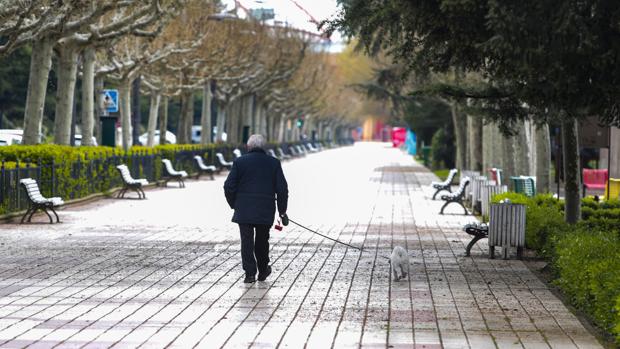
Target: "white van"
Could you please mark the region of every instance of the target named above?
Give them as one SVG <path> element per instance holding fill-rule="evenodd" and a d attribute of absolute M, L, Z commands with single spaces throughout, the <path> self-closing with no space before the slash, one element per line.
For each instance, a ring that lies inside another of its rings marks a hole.
<path fill-rule="evenodd" d="M 15 129 L 0 129 L 0 146 L 5 146 L 10 145 L 21 144 L 23 136 L 23 130 Z"/>

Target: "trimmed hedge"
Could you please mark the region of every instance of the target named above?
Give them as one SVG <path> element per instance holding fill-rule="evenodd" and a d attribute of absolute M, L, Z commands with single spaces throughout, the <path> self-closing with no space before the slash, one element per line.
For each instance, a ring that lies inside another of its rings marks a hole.
<path fill-rule="evenodd" d="M 94 147 L 75 147 L 56 145 L 43 145 L 27 146 L 21 145 L 0 147 L 0 161 L 4 161 L 5 169 L 15 168 L 17 161 L 22 168 L 27 165 L 41 168 L 39 181 L 44 196 L 60 196 L 66 200 L 84 197 L 94 193 L 106 192 L 113 188 L 121 185 L 116 166 L 121 163 L 127 164 L 134 177 L 146 178 L 150 181 L 160 180 L 162 171 L 161 158 L 169 158 L 175 166 L 190 173 L 195 173 L 195 168 L 192 159 L 194 155 L 203 155 L 207 161 L 213 158 L 216 151 L 222 151 L 228 158 L 232 158 L 232 145 L 211 144 L 206 146 L 194 145 L 162 145 L 151 148 L 147 147 L 133 147 L 126 152 L 119 148 L 106 147 L 102 146 Z M 0 202 L 0 214 L 20 209 L 20 207 L 12 208 Z M 20 190 L 16 184 L 11 184 L 10 190 Z"/>
<path fill-rule="evenodd" d="M 589 315 L 595 323 L 609 333 L 615 336 L 617 344 L 620 344 L 620 200 L 597 202 L 590 198 L 582 199 L 582 221 L 575 225 L 569 225 L 564 222 L 563 202 L 548 195 L 539 195 L 532 198 L 514 193 L 497 194 L 492 201 L 496 202 L 508 198 L 514 203 L 526 205 L 526 246 L 539 252 L 549 261 L 555 275 L 554 284 L 560 287 L 574 305 Z"/>

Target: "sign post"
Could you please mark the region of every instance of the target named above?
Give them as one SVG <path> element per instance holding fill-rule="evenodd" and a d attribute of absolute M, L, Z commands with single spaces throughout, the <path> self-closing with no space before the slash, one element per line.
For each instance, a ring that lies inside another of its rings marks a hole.
<path fill-rule="evenodd" d="M 117 114 L 119 110 L 118 97 L 118 90 L 110 89 L 106 89 L 102 91 L 103 95 L 102 101 L 103 105 L 102 109 L 104 114 L 100 116 L 101 121 L 102 145 L 106 146 L 115 147 L 116 145 L 116 128 Z"/>

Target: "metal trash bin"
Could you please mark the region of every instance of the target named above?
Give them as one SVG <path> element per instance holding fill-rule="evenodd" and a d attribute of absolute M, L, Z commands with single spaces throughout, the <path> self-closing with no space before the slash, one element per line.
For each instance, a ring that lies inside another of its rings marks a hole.
<path fill-rule="evenodd" d="M 509 248 L 513 247 L 517 249 L 517 258 L 522 259 L 525 242 L 526 206 L 519 204 L 502 203 L 498 204 L 491 204 L 490 211 L 489 234 L 488 244 L 489 246 L 489 256 L 492 260 L 495 256 L 495 246 L 502 247 L 503 259 L 508 259 L 508 252 Z"/>

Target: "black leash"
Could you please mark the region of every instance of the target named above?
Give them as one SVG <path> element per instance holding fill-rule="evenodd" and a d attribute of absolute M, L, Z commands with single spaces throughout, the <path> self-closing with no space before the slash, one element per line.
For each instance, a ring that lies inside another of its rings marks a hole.
<path fill-rule="evenodd" d="M 355 246 L 349 244 L 322 234 L 303 225 L 289 218 L 289 222 L 293 223 L 298 226 L 306 230 L 325 238 L 330 240 L 341 244 L 354 249 L 358 250 L 362 252 L 370 252 L 359 247 Z M 377 256 L 390 260 L 390 258 L 385 256 L 379 255 Z"/>

